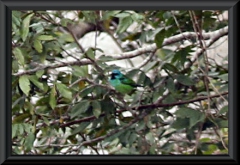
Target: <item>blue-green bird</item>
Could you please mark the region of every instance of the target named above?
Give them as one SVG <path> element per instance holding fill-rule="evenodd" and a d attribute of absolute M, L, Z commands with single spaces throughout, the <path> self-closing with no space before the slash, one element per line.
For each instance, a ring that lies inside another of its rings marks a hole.
<path fill-rule="evenodd" d="M 134 81 L 123 74 L 118 70 L 116 69 L 114 69 L 111 74 L 111 77 L 109 81 L 111 85 L 115 88 L 115 90 L 123 94 L 131 94 L 133 93 L 135 88 L 138 87 L 142 87 L 142 86 L 135 83 Z"/>

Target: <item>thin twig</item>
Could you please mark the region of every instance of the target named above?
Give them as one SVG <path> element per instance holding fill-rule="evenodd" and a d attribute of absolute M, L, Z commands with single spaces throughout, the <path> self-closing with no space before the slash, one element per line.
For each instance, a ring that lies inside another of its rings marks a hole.
<path fill-rule="evenodd" d="M 220 139 L 223 146 L 226 150 L 227 152 L 228 150 L 228 148 L 223 140 L 223 138 L 220 132 L 215 128 L 214 127 L 214 132 L 217 134 Z"/>

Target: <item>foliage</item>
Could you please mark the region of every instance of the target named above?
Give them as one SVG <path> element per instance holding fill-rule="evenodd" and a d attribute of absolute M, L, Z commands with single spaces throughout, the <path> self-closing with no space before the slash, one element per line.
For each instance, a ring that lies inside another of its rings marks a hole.
<path fill-rule="evenodd" d="M 220 18 L 224 11 L 12 11 L 12 150 L 13 154 L 60 154 L 64 155 L 75 154 L 182 154 L 186 155 L 195 154 L 199 155 L 212 154 L 228 154 L 228 63 L 226 54 L 217 61 L 213 58 L 208 51 L 212 45 L 227 34 L 227 21 Z M 131 95 L 122 95 L 115 90 L 107 83 L 112 69 L 119 69 L 145 88 L 139 88 Z M 114 49 L 110 46 L 100 47 L 97 38 L 104 33 L 112 39 L 106 42 L 115 43 L 122 53 L 108 53 L 105 49 Z M 83 38 L 91 33 L 95 36 L 91 39 L 87 37 L 87 42 L 94 42 L 94 46 L 83 45 Z M 120 60 L 124 62 L 125 67 L 118 65 Z"/>

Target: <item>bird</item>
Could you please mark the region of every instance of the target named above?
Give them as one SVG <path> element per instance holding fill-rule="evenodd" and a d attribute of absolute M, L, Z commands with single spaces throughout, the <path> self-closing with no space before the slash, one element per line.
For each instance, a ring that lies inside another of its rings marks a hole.
<path fill-rule="evenodd" d="M 111 86 L 112 86 L 116 89 L 115 90 L 123 94 L 126 94 L 130 95 L 134 92 L 136 87 L 142 87 L 142 86 L 137 84 L 131 79 L 125 75 L 120 72 L 119 70 L 115 69 L 113 71 L 112 69 L 111 77 L 109 81 Z"/>

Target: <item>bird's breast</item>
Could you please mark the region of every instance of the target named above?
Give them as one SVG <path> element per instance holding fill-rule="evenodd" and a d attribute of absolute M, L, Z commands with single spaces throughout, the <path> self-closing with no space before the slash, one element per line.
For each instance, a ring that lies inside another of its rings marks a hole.
<path fill-rule="evenodd" d="M 122 82 L 118 79 L 112 79 L 111 78 L 110 83 L 115 89 L 121 93 L 125 94 L 130 93 L 133 89 L 133 87 L 132 86 L 121 83 Z"/>

